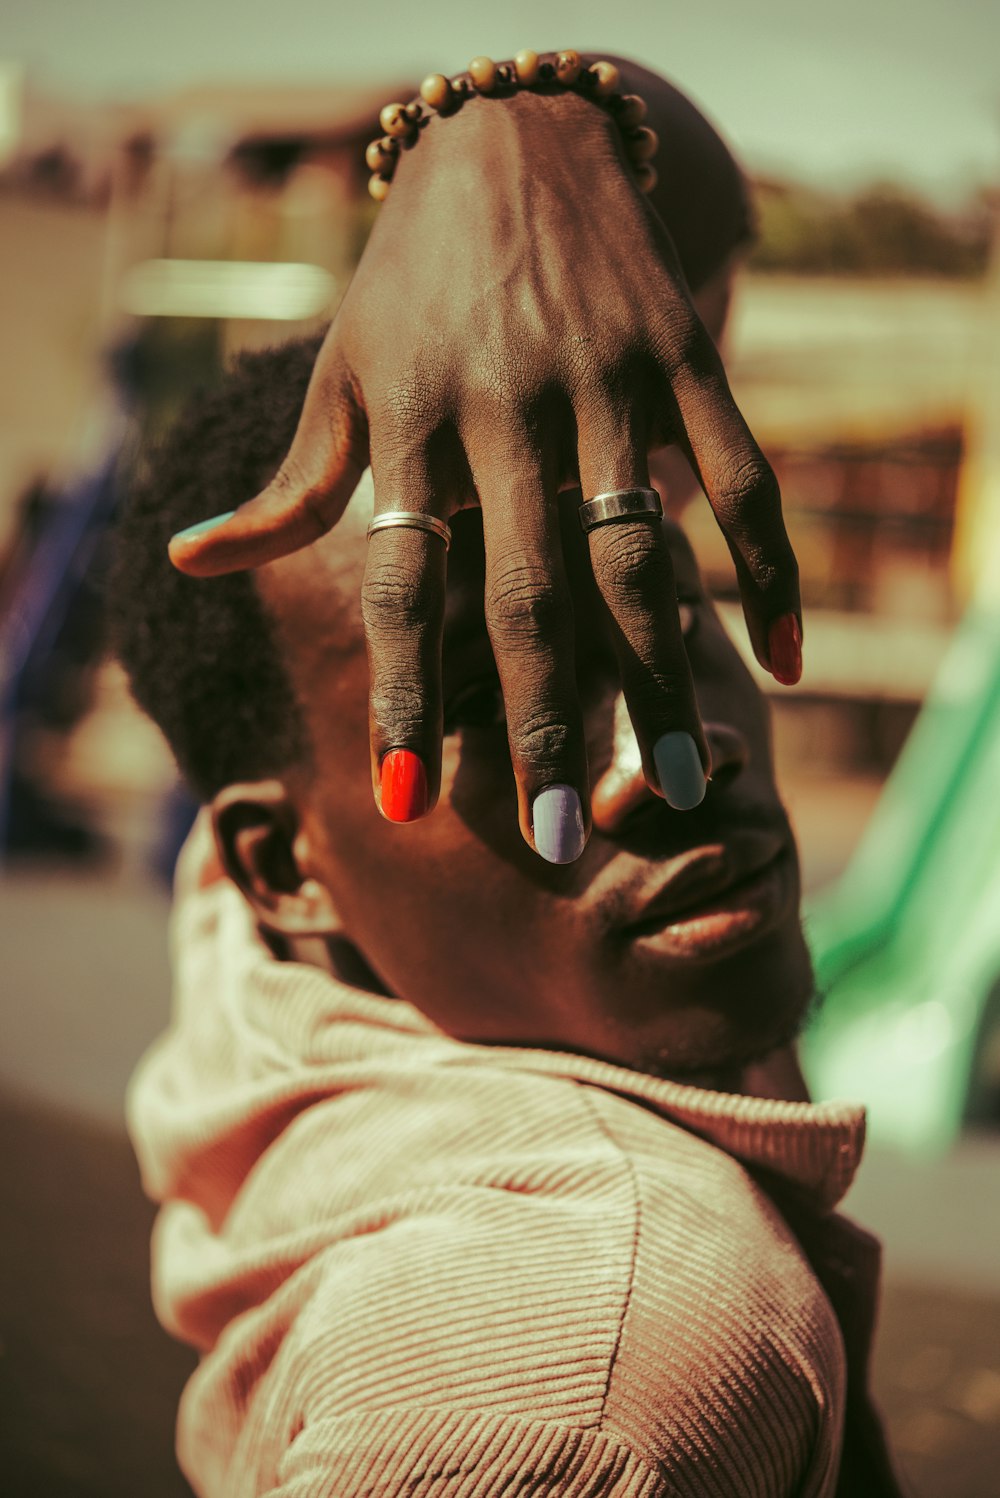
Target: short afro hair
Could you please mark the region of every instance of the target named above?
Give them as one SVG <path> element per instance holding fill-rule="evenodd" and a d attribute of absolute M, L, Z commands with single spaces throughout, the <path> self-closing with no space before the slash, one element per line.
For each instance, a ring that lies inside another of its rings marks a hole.
<path fill-rule="evenodd" d="M 281 657 L 279 643 L 250 571 L 208 579 L 192 579 L 178 572 L 168 560 L 167 543 L 174 533 L 210 516 L 234 509 L 254 495 L 278 468 L 291 444 L 321 339 L 321 335 L 238 357 L 218 388 L 193 398 L 164 439 L 145 454 L 130 482 L 118 526 L 109 586 L 112 637 L 137 702 L 161 728 L 187 781 L 203 802 L 229 783 L 274 776 L 309 753 L 303 717 Z"/>

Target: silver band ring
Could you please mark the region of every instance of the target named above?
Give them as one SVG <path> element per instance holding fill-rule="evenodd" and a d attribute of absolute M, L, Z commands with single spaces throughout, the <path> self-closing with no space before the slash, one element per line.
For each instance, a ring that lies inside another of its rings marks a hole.
<path fill-rule="evenodd" d="M 385 512 L 374 517 L 368 528 L 367 535 L 368 540 L 376 530 L 395 527 L 408 527 L 421 529 L 438 536 L 445 542 L 446 552 L 450 546 L 452 532 L 448 525 L 434 516 L 425 513 L 397 510 Z"/>
<path fill-rule="evenodd" d="M 663 513 L 661 500 L 657 490 L 649 488 L 630 488 L 600 494 L 580 505 L 579 513 L 582 529 L 587 532 L 599 525 L 612 521 L 645 517 L 660 518 Z"/>

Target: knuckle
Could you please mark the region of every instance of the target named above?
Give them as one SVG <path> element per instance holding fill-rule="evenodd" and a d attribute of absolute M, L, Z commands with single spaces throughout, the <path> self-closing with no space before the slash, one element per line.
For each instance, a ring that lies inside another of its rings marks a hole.
<path fill-rule="evenodd" d="M 518 725 L 513 736 L 513 752 L 519 761 L 537 768 L 551 768 L 564 764 L 570 755 L 572 740 L 571 730 L 565 722 L 559 720 L 550 713 L 528 717 Z"/>
<path fill-rule="evenodd" d="M 658 533 L 651 525 L 642 524 L 635 526 L 614 525 L 605 528 L 606 534 L 599 542 L 598 564 L 601 583 L 608 592 L 640 601 L 659 602 L 662 588 L 669 579 L 669 558 L 663 554 Z"/>
<path fill-rule="evenodd" d="M 760 453 L 730 458 L 722 466 L 718 489 L 718 501 L 728 515 L 745 526 L 759 526 L 762 522 L 773 528 L 776 509 L 780 503 L 777 483 L 773 470 Z"/>
<path fill-rule="evenodd" d="M 286 514 L 304 518 L 317 539 L 329 530 L 335 518 L 331 508 L 330 496 L 315 483 L 314 476 L 310 475 L 295 454 L 290 454 L 281 464 L 269 486 L 270 492 L 278 497 Z"/>
<path fill-rule="evenodd" d="M 712 367 L 714 349 L 703 325 L 695 314 L 671 320 L 662 336 L 660 346 L 661 359 L 670 376 L 675 379 L 683 375 L 704 376 Z"/>
<path fill-rule="evenodd" d="M 532 645 L 555 638 L 568 622 L 560 593 L 547 569 L 530 560 L 517 558 L 500 564 L 494 569 L 487 588 L 486 615 L 491 637 L 509 646 Z"/>
<path fill-rule="evenodd" d="M 299 505 L 302 512 L 307 518 L 318 539 L 330 529 L 336 517 L 332 507 L 331 496 L 324 492 L 309 488 L 299 496 Z"/>
<path fill-rule="evenodd" d="M 623 350 L 631 344 L 629 330 L 616 327 L 617 336 L 613 338 L 603 329 L 590 330 L 573 345 L 570 356 L 574 377 L 574 395 L 577 402 L 599 405 L 609 397 L 618 394 L 626 385 L 627 361 Z"/>
<path fill-rule="evenodd" d="M 281 463 L 268 487 L 282 499 L 287 501 L 298 500 L 306 484 L 306 475 L 298 458 L 290 453 Z"/>
<path fill-rule="evenodd" d="M 658 732 L 665 726 L 676 726 L 680 723 L 696 723 L 698 718 L 689 671 L 680 667 L 674 668 L 668 663 L 646 664 L 638 662 L 628 674 L 628 698 L 631 714 L 635 722 L 649 724 Z"/>
<path fill-rule="evenodd" d="M 414 679 L 396 670 L 381 671 L 373 677 L 370 695 L 370 719 L 375 735 L 385 741 L 397 743 L 419 743 L 426 722 L 426 706 L 423 694 Z"/>
<path fill-rule="evenodd" d="M 426 446 L 434 430 L 440 405 L 436 383 L 430 373 L 413 370 L 399 373 L 381 389 L 369 396 L 368 402 L 372 449 L 373 469 L 401 472 L 425 462 Z"/>
<path fill-rule="evenodd" d="M 781 550 L 778 555 L 761 546 L 747 546 L 746 551 L 746 568 L 754 589 L 762 600 L 766 600 L 775 608 L 781 605 L 790 606 L 799 594 L 799 572 L 797 560 L 789 548 Z"/>
<path fill-rule="evenodd" d="M 405 369 L 398 372 L 388 385 L 383 396 L 383 409 L 385 416 L 394 418 L 396 425 L 402 430 L 409 430 L 413 424 L 422 420 L 433 404 L 433 396 L 424 370 Z"/>
<path fill-rule="evenodd" d="M 503 380 L 498 377 L 493 383 L 471 380 L 462 395 L 461 429 L 480 474 L 484 460 L 490 465 L 491 488 L 495 480 L 494 468 L 498 463 L 525 474 L 534 474 L 541 457 L 553 440 L 552 425 L 545 412 L 547 392 L 540 392 L 523 379 L 513 376 Z"/>
<path fill-rule="evenodd" d="M 367 569 L 362 587 L 362 616 L 366 630 L 384 633 L 408 633 L 426 626 L 430 620 L 433 608 L 431 591 L 422 572 L 412 570 L 400 564 L 386 562 L 375 568 Z"/>
<path fill-rule="evenodd" d="M 674 704 L 687 701 L 691 695 L 690 676 L 685 671 L 662 664 L 650 665 L 640 671 L 632 685 L 633 694 L 640 710 L 651 710 L 655 707 L 662 707 L 664 703 Z"/>
<path fill-rule="evenodd" d="M 496 356 L 480 374 L 474 385 L 469 404 L 498 424 L 511 437 L 518 439 L 523 436 L 524 415 L 527 404 L 526 388 L 528 383 L 528 373 L 506 356 Z"/>

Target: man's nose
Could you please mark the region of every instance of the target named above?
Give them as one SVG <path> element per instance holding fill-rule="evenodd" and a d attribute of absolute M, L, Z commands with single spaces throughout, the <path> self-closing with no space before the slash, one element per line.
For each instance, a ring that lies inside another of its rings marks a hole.
<path fill-rule="evenodd" d="M 615 702 L 612 757 L 592 790 L 592 811 L 594 827 L 607 834 L 618 832 L 624 823 L 657 805 L 662 811 L 663 803 L 649 790 L 644 777 L 639 749 L 623 698 L 620 694 Z M 744 735 L 732 724 L 708 721 L 703 724 L 712 760 L 711 781 L 708 792 L 733 780 L 749 763 L 749 745 Z"/>

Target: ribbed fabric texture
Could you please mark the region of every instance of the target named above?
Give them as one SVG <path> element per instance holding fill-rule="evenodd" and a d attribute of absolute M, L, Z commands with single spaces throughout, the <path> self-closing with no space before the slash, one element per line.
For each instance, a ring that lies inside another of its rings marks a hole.
<path fill-rule="evenodd" d="M 407 1002 L 366 995 L 305 964 L 277 962 L 260 940 L 240 895 L 224 883 L 199 890 L 192 848 L 180 868 L 173 931 L 176 988 L 173 1026 L 144 1059 L 129 1091 L 129 1123 L 147 1191 L 162 1204 L 153 1239 L 154 1304 L 165 1327 L 204 1353 L 178 1412 L 178 1454 L 186 1475 L 203 1498 L 353 1498 L 357 1495 L 564 1495 L 568 1498 L 773 1498 L 835 1494 L 844 1431 L 848 1364 L 839 1318 L 765 1181 L 776 1182 L 821 1223 L 849 1185 L 863 1146 L 864 1111 L 855 1105 L 783 1103 L 708 1093 L 567 1053 L 468 1044 L 450 1039 Z"/>

